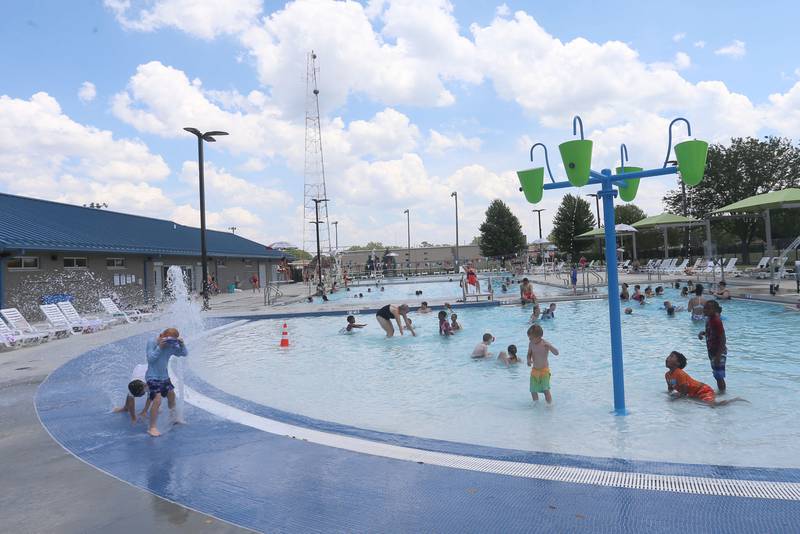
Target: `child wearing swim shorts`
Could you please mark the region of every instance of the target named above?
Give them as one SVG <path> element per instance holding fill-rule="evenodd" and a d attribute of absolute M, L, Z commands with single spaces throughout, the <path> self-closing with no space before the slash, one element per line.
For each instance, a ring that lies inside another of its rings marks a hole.
<path fill-rule="evenodd" d="M 179 422 L 175 416 L 175 398 L 174 388 L 168 373 L 168 360 L 173 356 L 185 357 L 189 353 L 177 329 L 173 328 L 167 328 L 154 340 L 148 341 L 146 352 L 148 365 L 145 376 L 149 393 L 148 397 L 151 402 L 150 420 L 148 434 L 154 437 L 161 436 L 156 424 L 162 397 L 166 397 L 173 421 Z"/>
<path fill-rule="evenodd" d="M 529 340 L 529 346 L 527 356 L 527 366 L 532 367 L 530 378 L 530 391 L 533 402 L 539 401 L 538 393 L 543 393 L 548 404 L 552 403 L 552 396 L 550 390 L 550 379 L 551 375 L 549 367 L 548 354 L 559 355 L 559 350 L 547 341 L 543 339 L 543 330 L 540 325 L 534 324 L 528 329 L 527 333 Z"/>
<path fill-rule="evenodd" d="M 717 402 L 714 390 L 708 385 L 694 379 L 683 370 L 687 364 L 687 359 L 683 354 L 673 350 L 666 359 L 665 364 L 669 370 L 665 374 L 665 378 L 669 393 L 677 398 L 684 396 L 696 399 L 712 406 L 719 406 L 731 403 L 737 401 L 747 401 L 739 397 L 732 399 Z"/>

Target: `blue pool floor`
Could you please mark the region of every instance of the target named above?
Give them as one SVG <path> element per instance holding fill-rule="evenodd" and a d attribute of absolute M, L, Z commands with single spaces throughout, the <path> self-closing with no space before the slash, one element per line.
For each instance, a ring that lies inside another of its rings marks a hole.
<path fill-rule="evenodd" d="M 622 489 L 520 478 L 413 463 L 347 451 L 269 434 L 216 417 L 187 405 L 187 425 L 175 427 L 156 440 L 145 435 L 143 424 L 133 428 L 125 417 L 108 413 L 113 399 L 109 397 L 109 385 L 122 385 L 118 395 L 123 396 L 127 374 L 145 338 L 138 336 L 125 341 L 117 350 L 95 350 L 61 367 L 40 387 L 36 402 L 40 419 L 53 437 L 76 456 L 110 474 L 150 492 L 227 521 L 260 531 L 277 532 L 670 532 L 797 532 L 800 524 L 800 502 Z"/>

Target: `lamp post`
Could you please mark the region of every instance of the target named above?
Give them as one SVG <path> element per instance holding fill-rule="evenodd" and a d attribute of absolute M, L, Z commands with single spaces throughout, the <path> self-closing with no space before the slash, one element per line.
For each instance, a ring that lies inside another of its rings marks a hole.
<path fill-rule="evenodd" d="M 407 231 L 408 239 L 407 243 L 408 253 L 408 268 L 410 273 L 411 265 L 411 253 L 410 230 L 410 211 L 411 210 L 407 209 L 403 211 L 407 216 Z"/>
<path fill-rule="evenodd" d="M 223 131 L 212 131 L 201 133 L 198 129 L 191 127 L 185 127 L 184 130 L 193 134 L 197 137 L 198 143 L 198 160 L 199 182 L 200 209 L 201 231 L 201 262 L 202 280 L 203 310 L 210 310 L 208 290 L 208 282 L 207 259 L 205 210 L 204 177 L 203 141 L 210 142 L 216 142 L 215 136 L 228 135 L 228 133 Z"/>
<path fill-rule="evenodd" d="M 537 213 L 538 217 L 538 222 L 539 238 L 542 239 L 542 232 L 541 217 L 541 213 L 542 211 L 546 211 L 546 209 L 542 208 L 544 209 L 534 209 L 531 211 Z"/>
<path fill-rule="evenodd" d="M 317 268 L 318 280 L 317 289 L 324 288 L 322 280 L 321 255 L 320 242 L 319 225 L 322 223 L 319 219 L 319 204 L 328 201 L 328 199 L 311 199 L 315 204 L 315 221 L 311 221 L 310 224 L 315 224 L 316 230 L 316 246 L 317 252 L 316 256 L 317 262 Z"/>
<path fill-rule="evenodd" d="M 335 229 L 335 254 L 338 254 L 338 221 L 334 221 L 330 224 L 334 225 Z"/>
<path fill-rule="evenodd" d="M 459 237 L 458 214 L 458 197 L 457 192 L 453 191 L 451 195 L 455 200 L 455 228 L 456 232 L 455 253 L 455 263 L 454 261 L 456 275 L 459 271 Z"/>

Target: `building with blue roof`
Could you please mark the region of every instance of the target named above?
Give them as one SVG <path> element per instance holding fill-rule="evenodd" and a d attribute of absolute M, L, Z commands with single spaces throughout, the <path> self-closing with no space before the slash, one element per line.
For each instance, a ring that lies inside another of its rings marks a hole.
<path fill-rule="evenodd" d="M 50 295 L 70 294 L 79 308 L 88 309 L 95 305 L 100 295 L 116 294 L 125 304 L 132 305 L 161 300 L 163 294 L 167 268 L 174 265 L 180 266 L 191 289 L 201 288 L 200 229 L 165 220 L 0 193 L 0 307 L 16 307 L 28 312 L 38 313 L 38 305 Z M 229 232 L 207 230 L 208 272 L 218 287 L 224 290 L 231 286 L 251 289 L 250 281 L 255 275 L 261 284 L 278 279 L 279 267 L 292 259 L 286 253 Z"/>

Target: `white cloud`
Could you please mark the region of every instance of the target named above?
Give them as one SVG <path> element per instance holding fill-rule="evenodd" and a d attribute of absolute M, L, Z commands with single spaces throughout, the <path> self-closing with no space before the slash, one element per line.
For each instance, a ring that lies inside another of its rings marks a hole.
<path fill-rule="evenodd" d="M 429 142 L 426 151 L 432 154 L 440 155 L 450 150 L 459 149 L 464 149 L 476 152 L 480 149 L 481 143 L 481 139 L 476 137 L 466 138 L 463 134 L 459 133 L 448 135 L 443 134 L 435 130 L 431 129 L 429 133 Z"/>
<path fill-rule="evenodd" d="M 648 66 L 653 70 L 661 70 L 674 71 L 683 70 L 691 66 L 691 59 L 689 55 L 683 52 L 677 52 L 672 62 L 660 62 L 652 63 Z"/>
<path fill-rule="evenodd" d="M 703 48 L 706 46 L 706 42 L 702 40 L 698 40 L 693 43 L 693 46 L 697 48 Z"/>
<path fill-rule="evenodd" d="M 83 102 L 86 103 L 90 102 L 94 100 L 96 96 L 96 88 L 93 83 L 88 81 L 84 81 L 79 89 L 78 94 L 79 99 Z"/>
<path fill-rule="evenodd" d="M 370 121 L 359 120 L 353 121 L 348 125 L 348 133 L 347 138 L 354 152 L 363 155 L 371 155 L 377 158 L 393 157 L 404 153 L 413 151 L 417 146 L 419 135 L 419 129 L 412 124 L 407 116 L 391 108 L 387 108 L 377 113 Z"/>
<path fill-rule="evenodd" d="M 511 11 L 508 5 L 504 3 L 502 4 L 497 6 L 495 10 L 495 14 L 499 17 L 506 17 L 510 15 Z"/>
<path fill-rule="evenodd" d="M 746 53 L 746 43 L 740 40 L 735 40 L 730 44 L 720 48 L 714 51 L 714 54 L 718 55 L 727 56 L 736 59 L 743 57 Z"/>
<path fill-rule="evenodd" d="M 112 10 L 120 24 L 127 29 L 141 31 L 152 31 L 162 28 L 171 27 L 205 39 L 210 39 L 222 33 L 233 33 L 242 30 L 255 21 L 261 13 L 261 0 L 227 0 L 220 2 L 197 0 L 163 0 L 132 2 L 128 0 L 103 0 L 106 7 Z M 135 3 L 140 7 L 132 7 Z"/>
<path fill-rule="evenodd" d="M 204 181 L 207 192 L 207 197 L 218 200 L 225 200 L 229 202 L 255 206 L 265 210 L 284 206 L 294 201 L 289 194 L 282 190 L 263 187 L 254 183 L 228 173 L 224 168 L 217 168 L 211 161 L 206 161 L 204 165 Z M 185 161 L 182 166 L 180 179 L 196 188 L 198 183 L 198 164 L 194 161 Z"/>
<path fill-rule="evenodd" d="M 672 40 L 677 43 L 678 42 L 682 41 L 686 37 L 686 33 L 685 32 L 681 32 L 673 35 Z"/>

